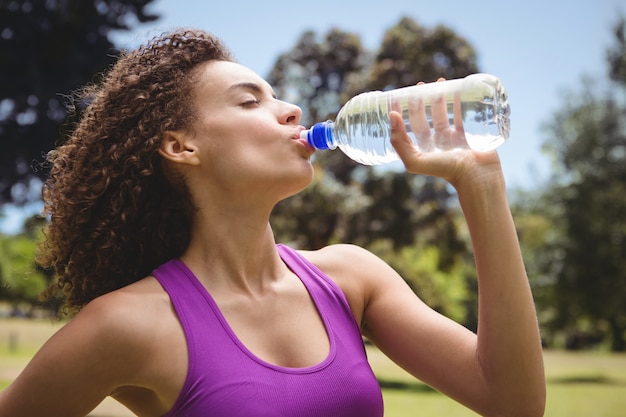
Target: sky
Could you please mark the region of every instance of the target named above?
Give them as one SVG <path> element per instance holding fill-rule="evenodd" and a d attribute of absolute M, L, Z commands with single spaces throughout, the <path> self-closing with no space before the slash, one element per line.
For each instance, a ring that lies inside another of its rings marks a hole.
<path fill-rule="evenodd" d="M 601 80 L 607 79 L 606 51 L 613 43 L 611 30 L 620 14 L 626 15 L 626 3 L 621 0 L 527 0 L 522 1 L 490 0 L 457 1 L 449 0 L 385 0 L 376 2 L 358 1 L 319 0 L 306 2 L 267 0 L 260 1 L 236 0 L 209 1 L 205 0 L 155 0 L 147 10 L 161 16 L 155 23 L 136 25 L 131 32 L 113 34 L 112 38 L 118 47 L 131 48 L 164 31 L 179 27 L 192 27 L 206 30 L 221 38 L 233 53 L 237 61 L 266 78 L 278 55 L 290 51 L 304 31 L 312 30 L 322 36 L 333 28 L 357 34 L 367 49 L 375 51 L 380 45 L 385 31 L 397 24 L 403 15 L 409 17 L 427 29 L 433 29 L 438 25 L 445 25 L 467 40 L 476 49 L 479 70 L 500 77 L 507 91 L 512 112 L 510 138 L 498 149 L 509 188 L 531 189 L 543 184 L 550 174 L 550 161 L 541 151 L 541 145 L 546 138 L 545 125 L 551 121 L 555 112 L 564 106 L 564 92 L 579 92 L 583 77 Z M 0 221 L 0 231 L 7 231 L 18 226 L 14 218 L 20 213 L 10 209 Z"/>

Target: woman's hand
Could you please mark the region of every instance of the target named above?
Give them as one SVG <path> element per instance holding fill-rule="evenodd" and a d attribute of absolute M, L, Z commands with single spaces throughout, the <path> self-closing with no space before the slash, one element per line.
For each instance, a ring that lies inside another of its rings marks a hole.
<path fill-rule="evenodd" d="M 448 117 L 447 104 L 443 96 L 433 99 L 431 107 L 433 130 L 429 125 L 423 100 L 418 98 L 408 100 L 409 120 L 410 128 L 416 139 L 416 147 L 407 133 L 400 111 L 400 103 L 392 103 L 392 110 L 389 114 L 391 129 L 391 142 L 409 172 L 440 177 L 448 181 L 456 188 L 469 184 L 488 181 L 492 177 L 502 184 L 502 175 L 498 156 L 496 152 L 482 152 L 472 151 L 468 146 L 463 127 L 460 96 L 455 94 L 453 104 L 453 125 L 451 126 Z"/>

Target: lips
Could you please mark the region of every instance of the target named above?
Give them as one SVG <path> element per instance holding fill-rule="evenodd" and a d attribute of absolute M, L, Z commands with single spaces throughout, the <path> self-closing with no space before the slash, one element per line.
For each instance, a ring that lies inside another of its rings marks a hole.
<path fill-rule="evenodd" d="M 305 130 L 306 130 L 306 128 L 302 126 L 298 126 L 294 136 L 292 136 L 292 139 L 301 144 L 308 152 L 311 156 L 315 152 L 315 148 L 310 145 L 306 138 L 304 138 L 300 137 L 300 133 Z"/>

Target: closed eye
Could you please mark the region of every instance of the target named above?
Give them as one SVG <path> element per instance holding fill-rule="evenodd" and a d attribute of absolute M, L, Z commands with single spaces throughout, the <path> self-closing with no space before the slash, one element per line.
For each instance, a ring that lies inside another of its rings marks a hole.
<path fill-rule="evenodd" d="M 250 98 L 246 96 L 240 105 L 243 107 L 251 107 L 258 106 L 261 102 L 260 97 L 266 97 L 266 93 L 262 87 L 258 84 L 254 82 L 250 82 L 244 81 L 245 82 L 236 83 L 229 87 L 229 91 L 242 90 L 251 94 Z M 272 98 L 276 100 L 276 95 L 270 87 L 269 92 Z"/>
<path fill-rule="evenodd" d="M 260 100 L 256 99 L 252 100 L 248 100 L 242 103 L 241 102 L 241 106 L 246 107 L 254 107 L 259 105 L 260 104 Z"/>

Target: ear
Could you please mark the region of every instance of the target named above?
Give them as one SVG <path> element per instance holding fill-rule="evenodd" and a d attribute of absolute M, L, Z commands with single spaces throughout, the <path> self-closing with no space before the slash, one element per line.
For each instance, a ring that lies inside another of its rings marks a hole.
<path fill-rule="evenodd" d="M 199 165 L 198 151 L 197 147 L 192 142 L 187 134 L 180 131 L 166 131 L 163 135 L 158 151 L 161 156 L 173 162 L 194 165 Z"/>

